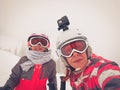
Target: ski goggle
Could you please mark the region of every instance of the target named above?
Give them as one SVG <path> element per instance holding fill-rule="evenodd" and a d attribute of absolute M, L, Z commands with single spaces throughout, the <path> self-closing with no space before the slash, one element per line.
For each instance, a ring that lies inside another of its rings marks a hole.
<path fill-rule="evenodd" d="M 42 47 L 48 47 L 49 43 L 49 42 L 46 38 L 42 37 L 33 37 L 31 38 L 30 39 L 30 45 L 35 46 L 40 44 Z"/>
<path fill-rule="evenodd" d="M 65 57 L 71 57 L 74 51 L 79 52 L 77 53 L 81 53 L 85 52 L 88 47 L 88 45 L 87 41 L 86 41 L 82 39 L 75 39 L 73 40 L 72 40 L 63 44 L 58 51 L 59 54 Z"/>

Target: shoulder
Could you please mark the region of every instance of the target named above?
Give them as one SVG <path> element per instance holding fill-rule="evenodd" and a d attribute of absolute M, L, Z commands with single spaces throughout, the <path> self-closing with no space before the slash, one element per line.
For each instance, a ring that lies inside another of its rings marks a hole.
<path fill-rule="evenodd" d="M 52 59 L 48 62 L 55 63 L 55 60 Z"/>
<path fill-rule="evenodd" d="M 20 72 L 19 71 L 20 69 L 20 65 L 29 59 L 25 56 L 24 56 L 19 59 L 19 60 L 12 69 L 12 71 Z"/>
<path fill-rule="evenodd" d="M 56 63 L 52 58 L 50 61 L 42 65 L 45 66 L 52 68 L 52 67 L 55 68 L 56 67 Z"/>
<path fill-rule="evenodd" d="M 99 76 L 103 77 L 104 75 L 108 77 L 110 75 L 118 75 L 119 74 L 120 76 L 120 68 L 118 64 L 116 62 L 105 59 L 97 59 L 93 58 L 95 59 L 91 59 L 91 66 L 93 66 L 96 71 L 97 69 L 97 74 L 98 78 Z"/>
<path fill-rule="evenodd" d="M 56 65 L 55 59 L 54 61 L 52 58 L 49 62 L 49 64 L 54 65 Z"/>
<path fill-rule="evenodd" d="M 92 58 L 91 61 L 92 63 L 90 64 L 97 66 L 99 66 L 99 68 L 106 67 L 113 67 L 114 66 L 119 67 L 119 65 L 115 62 L 114 61 L 103 58 L 99 57 L 101 58 L 97 57 L 94 57 L 96 58 Z"/>
<path fill-rule="evenodd" d="M 96 76 L 97 74 L 98 81 L 101 87 L 105 87 L 105 85 L 108 85 L 106 84 L 111 83 L 111 86 L 113 82 L 111 81 L 115 80 L 115 81 L 119 79 L 119 83 L 120 81 L 120 68 L 118 64 L 116 62 L 102 58 L 101 59 L 99 58 L 93 58 L 95 59 L 91 59 L 92 65 L 94 65 L 96 69 L 94 70 L 97 70 Z"/>
<path fill-rule="evenodd" d="M 117 83 L 116 80 L 119 80 L 118 83 L 120 83 L 120 72 L 120 68 L 116 62 L 111 61 L 107 61 L 107 62 L 101 64 L 98 71 L 98 80 L 101 86 L 103 85 L 104 88 L 106 84 L 107 85 L 108 83 L 108 86 L 113 85 L 115 84 L 113 83 Z M 110 86 L 113 87 L 115 86 Z M 116 82 L 113 82 L 114 81 Z"/>
<path fill-rule="evenodd" d="M 24 56 L 22 57 L 21 57 L 18 63 L 20 63 L 20 64 L 25 62 L 29 60 L 27 57 L 28 56 Z"/>

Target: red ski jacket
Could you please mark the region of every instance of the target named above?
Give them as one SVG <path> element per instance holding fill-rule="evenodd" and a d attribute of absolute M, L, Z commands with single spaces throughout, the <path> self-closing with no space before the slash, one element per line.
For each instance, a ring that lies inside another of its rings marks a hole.
<path fill-rule="evenodd" d="M 90 63 L 84 71 L 76 75 L 74 74 L 71 75 L 70 79 L 70 83 L 73 89 L 74 90 L 120 90 L 120 67 L 114 62 L 112 62 L 101 57 L 99 57 L 93 56 L 93 57 L 90 61 Z"/>
<path fill-rule="evenodd" d="M 20 83 L 16 86 L 15 90 L 46 90 L 46 82 L 48 79 L 49 78 L 45 78 L 39 79 L 42 68 L 43 67 L 39 65 L 35 65 L 33 75 L 31 80 L 28 80 L 24 78 L 21 78 Z"/>
<path fill-rule="evenodd" d="M 5 85 L 5 86 L 7 85 L 13 89 L 16 90 L 48 90 L 46 89 L 47 79 L 49 84 L 53 84 L 55 88 L 55 90 L 57 90 L 56 72 L 56 65 L 54 61 L 52 60 L 51 60 L 48 62 L 42 65 L 35 65 L 28 70 L 27 72 L 22 70 L 22 68 L 20 66 L 21 63 L 23 63 L 29 59 L 25 56 L 26 57 L 22 57 L 18 63 L 13 67 L 12 72 L 9 79 L 7 81 Z"/>

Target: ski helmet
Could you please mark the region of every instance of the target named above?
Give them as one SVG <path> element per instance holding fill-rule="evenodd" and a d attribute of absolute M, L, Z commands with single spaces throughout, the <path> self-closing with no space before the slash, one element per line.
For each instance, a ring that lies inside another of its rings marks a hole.
<path fill-rule="evenodd" d="M 90 46 L 89 45 L 88 40 L 86 36 L 82 35 L 78 29 L 67 29 L 69 30 L 61 31 L 60 30 L 60 34 L 58 36 L 56 45 L 57 49 L 57 53 L 66 66 L 69 66 L 64 57 L 59 53 L 60 49 L 61 46 L 65 43 L 75 39 L 80 40 L 78 39 L 82 40 L 81 39 L 88 43 L 88 46 L 86 50 L 87 56 L 89 60 L 91 58 L 92 50 Z"/>
<path fill-rule="evenodd" d="M 48 40 L 48 43 L 47 48 L 51 47 L 50 46 L 50 41 L 47 35 L 43 34 L 38 34 L 35 33 L 31 34 L 28 38 L 27 43 L 28 41 L 28 47 L 30 48 L 31 47 L 30 40 L 32 37 L 40 37 L 44 38 Z"/>

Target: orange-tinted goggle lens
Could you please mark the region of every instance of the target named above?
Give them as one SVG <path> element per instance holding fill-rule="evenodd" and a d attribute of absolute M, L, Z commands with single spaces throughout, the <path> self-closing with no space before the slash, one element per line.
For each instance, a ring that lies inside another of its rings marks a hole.
<path fill-rule="evenodd" d="M 30 39 L 30 44 L 34 46 L 39 44 L 39 43 L 43 46 L 45 47 L 48 46 L 48 40 L 42 37 L 34 37 Z"/>
<path fill-rule="evenodd" d="M 72 53 L 73 49 L 77 51 L 82 52 L 86 49 L 87 45 L 86 47 L 86 42 L 83 40 L 76 40 L 78 41 L 74 41 L 67 44 L 61 47 L 61 49 L 60 49 L 62 54 L 65 56 L 68 56 Z"/>

